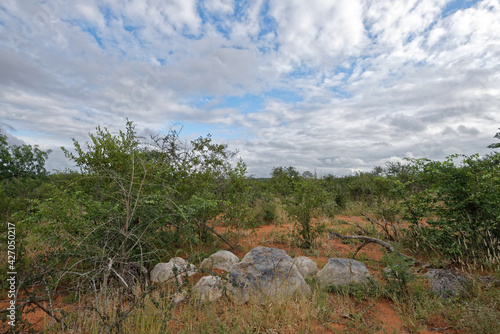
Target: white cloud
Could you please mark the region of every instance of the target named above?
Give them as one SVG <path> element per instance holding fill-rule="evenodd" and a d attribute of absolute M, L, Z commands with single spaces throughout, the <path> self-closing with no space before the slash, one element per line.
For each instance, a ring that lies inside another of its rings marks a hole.
<path fill-rule="evenodd" d="M 362 20 L 362 7 L 360 2 L 347 0 L 332 2 L 317 0 L 305 2 L 297 0 L 289 1 L 270 1 L 270 13 L 278 23 L 278 39 L 281 45 L 280 51 L 293 62 L 299 64 L 303 62 L 317 66 L 332 65 L 339 64 L 347 57 L 359 55 L 367 40 Z"/>
<path fill-rule="evenodd" d="M 217 13 L 230 14 L 234 12 L 234 0 L 208 0 L 204 2 L 204 6 L 206 7 L 208 11 Z"/>
<path fill-rule="evenodd" d="M 409 155 L 440 158 L 455 149 L 467 154 L 478 152 L 484 153 L 499 125 L 500 85 L 500 5 L 498 0 L 484 0 L 443 16 L 451 1 L 319 1 L 257 1 L 236 3 L 228 0 L 186 1 L 149 1 L 65 2 L 53 10 L 48 21 L 33 24 L 35 15 L 43 10 L 37 3 L 6 0 L 0 13 L 0 117 L 5 130 L 31 144 L 41 143 L 48 148 L 71 144 L 71 136 L 81 140 L 99 124 L 114 130 L 124 126 L 126 117 L 137 122 L 141 129 L 161 130 L 176 122 L 202 124 L 222 140 L 239 149 L 252 174 L 268 175 L 273 166 L 292 165 L 304 170 L 341 174 L 357 170 L 368 170 L 381 163 Z M 229 97 L 242 103 L 225 104 Z M 253 104 L 245 100 L 247 95 L 256 100 Z M 27 35 L 30 25 L 38 29 Z"/>

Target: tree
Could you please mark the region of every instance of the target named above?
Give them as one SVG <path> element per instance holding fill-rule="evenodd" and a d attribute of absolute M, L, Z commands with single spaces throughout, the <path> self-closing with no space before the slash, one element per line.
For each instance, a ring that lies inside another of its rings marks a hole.
<path fill-rule="evenodd" d="M 271 174 L 270 187 L 281 196 L 285 196 L 289 195 L 294 192 L 296 183 L 300 178 L 300 174 L 294 167 L 290 166 L 288 167 L 274 167 Z"/>
<path fill-rule="evenodd" d="M 285 209 L 288 213 L 296 222 L 295 229 L 295 233 L 299 242 L 299 246 L 306 248 L 314 248 L 316 239 L 326 230 L 324 224 L 315 224 L 312 220 L 317 210 L 319 210 L 326 200 L 326 195 L 319 185 L 319 181 L 314 175 L 314 178 L 300 178 L 295 184 L 295 188 L 293 194 L 285 199 Z"/>
<path fill-rule="evenodd" d="M 496 149 L 496 148 L 500 148 L 500 143 L 493 143 L 489 145 L 488 144 L 487 148 Z M 500 132 L 497 132 L 494 137 L 494 138 L 499 139 L 500 139 Z M 500 128 L 499 129 L 500 131 Z"/>
<path fill-rule="evenodd" d="M 486 259 L 493 259 L 499 255 L 498 251 L 500 236 L 500 165 L 494 162 L 500 158 L 500 153 L 481 158 L 477 154 L 472 156 L 452 155 L 442 162 L 425 159 L 411 159 L 412 179 L 408 186 L 413 191 L 406 197 L 402 204 L 406 209 L 405 218 L 413 224 L 413 233 L 417 240 L 423 241 L 446 256 L 458 261 L 481 258 Z M 425 219 L 426 225 L 420 222 Z"/>
<path fill-rule="evenodd" d="M 313 224 L 312 219 L 315 213 L 326 201 L 326 195 L 323 189 L 319 185 L 320 180 L 314 175 L 311 177 L 301 177 L 299 173 L 293 166 L 288 167 L 277 167 L 273 168 L 270 186 L 281 199 L 288 214 L 296 222 L 295 227 L 295 236 L 300 246 L 306 248 L 312 248 L 316 239 L 324 230 L 324 226 Z"/>
<path fill-rule="evenodd" d="M 32 177 L 46 175 L 45 163 L 51 151 L 50 150 L 44 151 L 39 149 L 37 145 L 8 146 L 7 137 L 0 133 L 0 180 L 11 179 L 9 178 Z"/>

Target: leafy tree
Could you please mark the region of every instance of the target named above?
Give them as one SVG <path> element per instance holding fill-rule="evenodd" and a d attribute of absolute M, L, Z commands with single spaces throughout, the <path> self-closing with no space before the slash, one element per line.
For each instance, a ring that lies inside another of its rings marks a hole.
<path fill-rule="evenodd" d="M 295 232 L 300 246 L 304 248 L 313 248 L 316 240 L 325 230 L 325 225 L 313 223 L 313 218 L 317 212 L 326 201 L 326 195 L 319 185 L 319 180 L 315 177 L 313 178 L 300 178 L 295 184 L 295 189 L 293 194 L 285 199 L 285 208 L 289 215 L 296 221 Z"/>
<path fill-rule="evenodd" d="M 500 143 L 493 143 L 489 145 L 488 144 L 487 148 L 496 149 L 496 148 L 500 148 Z M 500 132 L 497 132 L 494 137 L 494 138 L 499 139 L 500 139 Z M 499 129 L 500 131 L 500 128 Z"/>
<path fill-rule="evenodd" d="M 410 193 L 403 202 L 405 209 L 405 218 L 413 224 L 413 236 L 418 240 L 420 245 L 424 244 L 433 249 L 438 250 L 446 256 L 458 261 L 466 258 L 475 259 L 479 258 L 491 260 L 499 256 L 498 251 L 500 236 L 500 165 L 493 162 L 499 160 L 499 153 L 482 158 L 477 155 L 468 156 L 458 155 L 452 155 L 442 162 L 423 159 L 412 159 L 412 181 L 408 187 L 416 183 L 420 187 L 412 187 L 419 190 L 412 194 Z M 457 159 L 462 159 L 459 163 L 455 163 Z M 425 218 L 426 224 L 421 223 Z"/>
<path fill-rule="evenodd" d="M 0 133 L 0 180 L 11 179 L 9 178 L 32 177 L 46 175 L 45 162 L 51 152 L 50 150 L 46 151 L 40 150 L 37 145 L 33 146 L 32 145 L 12 146 L 8 145 L 6 136 Z"/>
<path fill-rule="evenodd" d="M 294 167 L 290 166 L 288 167 L 277 167 L 273 168 L 272 172 L 272 176 L 269 185 L 270 187 L 281 196 L 284 197 L 291 194 L 295 191 L 296 184 L 300 178 L 299 173 Z"/>
<path fill-rule="evenodd" d="M 312 248 L 317 237 L 324 232 L 324 224 L 317 225 L 313 223 L 312 219 L 316 213 L 326 201 L 326 192 L 320 187 L 320 182 L 314 174 L 313 177 L 301 177 L 295 167 L 277 167 L 273 169 L 270 186 L 281 199 L 288 214 L 296 223 L 294 233 L 300 246 L 306 248 Z"/>

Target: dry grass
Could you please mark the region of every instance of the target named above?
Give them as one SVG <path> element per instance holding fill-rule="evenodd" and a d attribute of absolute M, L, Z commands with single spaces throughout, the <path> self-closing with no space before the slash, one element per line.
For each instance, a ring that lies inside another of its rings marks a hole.
<path fill-rule="evenodd" d="M 388 293 L 387 284 L 382 278 L 381 272 L 385 265 L 382 258 L 383 251 L 375 245 L 367 245 L 357 257 L 366 264 L 379 283 L 377 290 L 360 289 L 331 292 L 318 288 L 314 280 L 307 280 L 313 290 L 310 296 L 287 300 L 280 303 L 237 305 L 225 297 L 211 303 L 204 303 L 189 297 L 178 305 L 170 303 L 179 287 L 164 286 L 147 297 L 141 307 L 134 309 L 123 323 L 120 333 L 399 333 L 433 333 L 429 328 L 448 328 L 447 333 L 493 333 L 500 323 L 500 291 L 496 286 L 485 292 L 478 286 L 473 295 L 461 300 L 442 302 L 429 292 L 424 279 L 412 285 L 408 296 L 401 299 Z M 260 245 L 285 249 L 290 256 L 307 255 L 317 262 L 320 268 L 332 257 L 348 257 L 358 244 L 343 244 L 341 240 L 329 240 L 327 235 L 320 238 L 321 247 L 308 251 L 294 247 L 288 231 L 292 224 L 280 224 L 244 231 L 217 229 L 233 241 L 238 241 L 237 254 L 240 258 L 253 247 Z M 68 329 L 63 331 L 50 321 L 46 321 L 45 333 L 106 333 L 105 326 L 95 311 L 76 307 L 84 305 L 81 298 L 75 305 L 66 308 Z M 355 234 L 359 232 L 355 225 L 360 222 L 366 228 L 371 224 L 358 217 L 336 216 L 338 218 L 324 221 L 329 227 L 343 234 Z M 106 322 L 112 322 L 118 308 L 116 302 L 109 303 L 109 314 L 114 315 Z M 199 276 L 195 276 L 184 288 L 189 293 Z"/>

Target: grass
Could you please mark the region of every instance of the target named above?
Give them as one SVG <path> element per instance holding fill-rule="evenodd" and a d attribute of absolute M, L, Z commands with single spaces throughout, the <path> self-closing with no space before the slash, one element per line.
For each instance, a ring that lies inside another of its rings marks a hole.
<path fill-rule="evenodd" d="M 486 289 L 478 285 L 474 286 L 472 294 L 452 301 L 442 301 L 429 290 L 426 280 L 417 275 L 414 279 L 402 285 L 382 278 L 383 269 L 391 264 L 397 268 L 398 262 L 390 257 L 374 260 L 368 253 L 360 252 L 356 258 L 368 266 L 378 280 L 378 285 L 354 285 L 343 288 L 323 289 L 318 287 L 314 278 L 306 280 L 313 290 L 310 296 L 287 300 L 280 303 L 237 305 L 225 297 L 211 303 L 204 303 L 189 297 L 189 292 L 195 281 L 183 287 L 188 293 L 188 298 L 176 306 L 170 303 L 178 288 L 171 286 L 164 286 L 147 297 L 142 304 L 131 312 L 121 327 L 121 333 L 324 333 L 396 333 L 400 332 L 417 333 L 430 327 L 450 327 L 457 333 L 494 333 L 500 323 L 500 289 L 496 287 Z M 63 331 L 59 325 L 46 321 L 45 333 L 106 333 L 103 322 L 112 322 L 118 311 L 117 301 L 108 304 L 110 318 L 104 321 L 91 309 L 82 307 L 89 296 L 73 294 L 65 297 L 64 301 L 73 304 L 65 309 L 68 328 Z M 341 251 L 326 241 L 326 236 L 322 237 L 323 247 L 306 250 L 295 248 L 287 231 L 272 230 L 258 239 L 257 234 L 250 231 L 240 232 L 227 232 L 223 235 L 232 240 L 244 238 L 256 245 L 281 245 L 292 256 L 303 254 L 312 257 L 346 257 L 356 248 L 357 244 L 350 245 L 351 252 Z M 357 233 L 357 228 L 337 219 L 330 221 L 331 228 L 345 234 Z M 191 262 L 199 261 L 215 249 L 197 249 L 196 254 L 191 256 Z M 385 321 L 386 315 L 384 311 L 391 310 L 391 316 L 397 317 L 397 324 Z M 440 259 L 436 257 L 433 262 L 439 265 Z M 412 265 L 401 270 L 413 270 Z"/>

